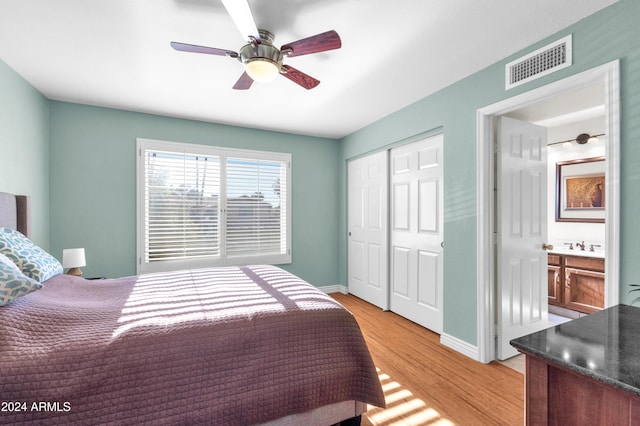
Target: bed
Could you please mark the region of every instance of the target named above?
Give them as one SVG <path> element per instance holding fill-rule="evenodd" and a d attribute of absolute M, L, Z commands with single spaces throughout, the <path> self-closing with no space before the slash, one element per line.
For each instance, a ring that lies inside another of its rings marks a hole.
<path fill-rule="evenodd" d="M 0 424 L 68 423 L 81 424 L 126 424 L 307 425 L 357 424 L 368 404 L 384 407 L 384 397 L 372 359 L 354 317 L 334 300 L 300 278 L 269 264 L 152 274 L 94 281 L 58 273 L 38 283 L 41 287 L 0 306 Z M 0 228 L 20 231 L 29 237 L 29 198 L 0 193 Z"/>

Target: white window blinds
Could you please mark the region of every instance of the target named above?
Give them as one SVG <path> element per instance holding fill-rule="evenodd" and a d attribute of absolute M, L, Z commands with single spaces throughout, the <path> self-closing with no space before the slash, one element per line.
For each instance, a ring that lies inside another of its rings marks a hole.
<path fill-rule="evenodd" d="M 287 203 L 282 201 L 287 199 L 287 187 L 281 183 L 286 182 L 287 164 L 280 161 L 274 161 L 234 157 L 226 159 L 227 184 L 226 245 L 228 258 L 279 254 L 286 250 L 286 221 Z"/>
<path fill-rule="evenodd" d="M 154 150 L 145 150 L 145 177 L 146 187 L 145 208 L 145 260 L 149 262 L 204 257 L 220 257 L 219 211 L 220 183 L 220 165 L 218 157 L 199 155 L 187 152 L 182 153 Z"/>
<path fill-rule="evenodd" d="M 138 139 L 138 273 L 201 267 L 253 263 L 287 263 L 291 261 L 290 240 L 290 154 L 286 154 L 241 150 Z"/>

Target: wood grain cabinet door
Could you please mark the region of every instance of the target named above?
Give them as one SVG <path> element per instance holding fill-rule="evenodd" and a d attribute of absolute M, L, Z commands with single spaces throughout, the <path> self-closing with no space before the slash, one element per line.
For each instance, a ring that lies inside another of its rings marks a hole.
<path fill-rule="evenodd" d="M 593 313 L 604 308 L 604 273 L 602 272 L 584 270 L 565 267 L 565 278 L 564 307 L 586 313 Z"/>
<path fill-rule="evenodd" d="M 561 306 L 563 303 L 563 295 L 562 293 L 561 266 L 549 265 L 548 268 L 548 300 L 550 304 Z"/>

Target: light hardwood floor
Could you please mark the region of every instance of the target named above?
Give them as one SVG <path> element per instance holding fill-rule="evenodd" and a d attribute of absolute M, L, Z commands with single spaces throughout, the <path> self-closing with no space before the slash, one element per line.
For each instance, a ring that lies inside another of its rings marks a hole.
<path fill-rule="evenodd" d="M 377 425 L 522 425 L 524 421 L 524 378 L 522 374 L 496 362 L 485 365 L 475 361 L 439 343 L 440 336 L 391 312 L 386 312 L 354 296 L 335 293 L 331 295 L 353 313 L 360 326 L 378 371 L 386 398 L 387 408 L 370 407 L 362 420 L 362 426 Z"/>

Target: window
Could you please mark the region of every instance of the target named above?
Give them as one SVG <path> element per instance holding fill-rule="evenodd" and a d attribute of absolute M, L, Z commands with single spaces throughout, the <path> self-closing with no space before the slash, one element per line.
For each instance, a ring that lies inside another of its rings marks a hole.
<path fill-rule="evenodd" d="M 141 139 L 137 139 L 138 163 L 137 171 L 138 187 L 137 221 L 138 231 L 138 273 L 216 266 L 262 263 L 291 263 L 290 240 L 291 187 L 290 180 L 291 154 L 243 150 Z"/>

